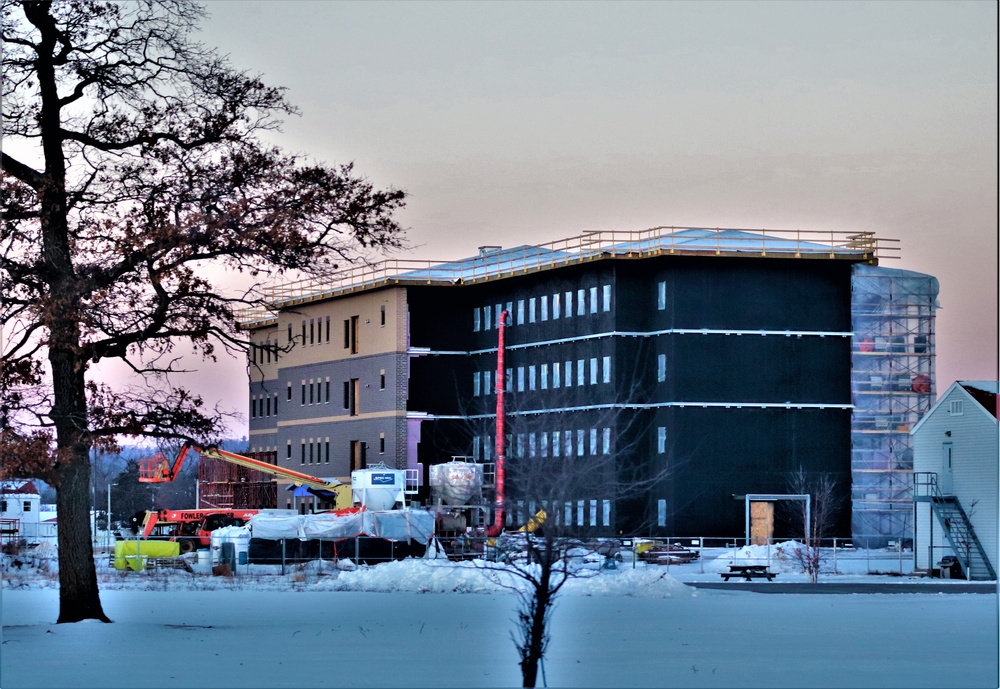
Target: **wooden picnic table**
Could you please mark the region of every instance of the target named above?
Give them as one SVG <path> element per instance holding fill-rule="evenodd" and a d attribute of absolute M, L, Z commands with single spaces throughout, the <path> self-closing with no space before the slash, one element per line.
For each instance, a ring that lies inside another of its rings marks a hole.
<path fill-rule="evenodd" d="M 771 572 L 767 565 L 729 565 L 730 571 L 720 573 L 726 582 L 732 577 L 740 577 L 750 581 L 754 578 L 765 578 L 770 582 L 778 573 Z"/>

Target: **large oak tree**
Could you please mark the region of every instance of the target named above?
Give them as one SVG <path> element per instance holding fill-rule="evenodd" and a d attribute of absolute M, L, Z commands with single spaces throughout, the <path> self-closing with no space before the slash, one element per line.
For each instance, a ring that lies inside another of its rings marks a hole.
<path fill-rule="evenodd" d="M 187 0 L 143 0 L 124 3 L 2 0 L 3 81 L 2 90 L 2 229 L 0 233 L 0 455 L 6 472 L 33 473 L 57 488 L 60 601 L 58 623 L 107 618 L 101 607 L 89 528 L 90 450 L 123 435 L 194 438 L 214 437 L 224 424 L 220 411 L 166 380 L 178 369 L 177 344 L 211 359 L 220 348 L 241 352 L 248 345 L 237 324 L 240 309 L 264 306 L 258 291 L 229 291 L 211 275 L 244 272 L 251 284 L 269 274 L 295 270 L 318 275 L 367 252 L 400 244 L 400 229 L 392 214 L 403 205 L 403 191 L 376 189 L 349 166 L 331 167 L 309 163 L 266 144 L 261 136 L 278 127 L 280 117 L 294 112 L 280 89 L 265 85 L 257 75 L 235 69 L 226 59 L 191 36 L 204 11 Z M 114 390 L 95 380 L 93 365 L 108 359 L 127 363 L 142 383 Z"/>

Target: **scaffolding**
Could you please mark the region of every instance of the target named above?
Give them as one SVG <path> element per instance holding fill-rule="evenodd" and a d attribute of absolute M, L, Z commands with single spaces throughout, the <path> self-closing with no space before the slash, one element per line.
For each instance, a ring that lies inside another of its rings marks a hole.
<path fill-rule="evenodd" d="M 853 267 L 852 288 L 852 446 L 852 536 L 858 544 L 867 547 L 884 547 L 891 542 L 912 540 L 913 450 L 910 430 L 935 401 L 935 311 L 937 307 L 938 281 L 932 276 L 910 271 L 858 264 Z"/>
<path fill-rule="evenodd" d="M 198 509 L 216 508 L 223 509 L 263 509 L 274 508 L 277 503 L 277 485 L 270 475 L 265 472 L 213 458 L 201 456 L 198 468 Z M 277 452 L 272 452 L 246 453 L 246 456 L 272 464 L 277 464 Z"/>

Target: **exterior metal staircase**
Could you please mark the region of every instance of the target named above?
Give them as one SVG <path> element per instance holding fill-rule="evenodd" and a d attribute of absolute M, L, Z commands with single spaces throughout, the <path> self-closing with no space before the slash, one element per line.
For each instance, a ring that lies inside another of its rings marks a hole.
<path fill-rule="evenodd" d="M 967 580 L 996 580 L 996 574 L 982 546 L 966 513 L 956 496 L 942 494 L 938 487 L 937 474 L 933 472 L 914 472 L 914 500 L 920 502 L 928 502 L 942 527 L 950 546 L 961 564 Z"/>

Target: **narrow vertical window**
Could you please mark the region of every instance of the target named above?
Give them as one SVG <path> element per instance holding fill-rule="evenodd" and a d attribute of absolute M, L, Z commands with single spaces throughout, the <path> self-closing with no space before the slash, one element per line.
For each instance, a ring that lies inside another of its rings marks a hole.
<path fill-rule="evenodd" d="M 577 385 L 582 387 L 585 383 L 585 360 L 581 359 L 577 361 Z"/>
<path fill-rule="evenodd" d="M 345 319 L 343 322 L 344 346 L 345 349 L 349 349 L 351 345 L 351 323 L 350 319 Z"/>
<path fill-rule="evenodd" d="M 351 379 L 351 400 L 350 416 L 358 416 L 360 413 L 360 379 Z"/>
<path fill-rule="evenodd" d="M 265 416 L 270 417 L 271 415 L 271 397 L 269 394 L 265 399 Z"/>
<path fill-rule="evenodd" d="M 603 499 L 602 502 L 602 526 L 610 526 L 611 502 L 609 499 Z"/>
<path fill-rule="evenodd" d="M 287 328 L 287 337 L 289 346 L 294 344 L 293 338 L 293 334 L 292 325 L 288 323 Z"/>
<path fill-rule="evenodd" d="M 532 391 L 536 390 L 536 365 L 532 365 L 528 367 L 528 389 Z"/>
<path fill-rule="evenodd" d="M 301 383 L 301 405 L 305 406 L 306 402 L 306 382 L 303 380 Z"/>
<path fill-rule="evenodd" d="M 552 366 L 552 375 L 553 379 L 552 388 L 560 388 L 560 362 L 555 362 Z"/>
<path fill-rule="evenodd" d="M 577 437 L 577 446 L 576 453 L 578 457 L 584 456 L 585 452 L 585 433 L 583 429 L 578 429 L 576 433 Z"/>
<path fill-rule="evenodd" d="M 480 312 L 478 307 L 473 309 L 473 332 L 479 332 L 481 329 L 481 321 Z"/>
<path fill-rule="evenodd" d="M 483 308 L 483 317 L 484 321 L 483 326 L 483 330 L 487 331 L 491 329 L 492 317 L 492 307 L 488 305 Z"/>
<path fill-rule="evenodd" d="M 537 453 L 536 436 L 535 432 L 528 434 L 528 456 L 531 458 L 535 458 Z"/>
<path fill-rule="evenodd" d="M 540 299 L 540 321 L 548 321 L 548 295 L 543 295 Z"/>
<path fill-rule="evenodd" d="M 483 395 L 491 395 L 494 391 L 491 386 L 492 373 L 489 369 L 483 372 Z"/>
<path fill-rule="evenodd" d="M 657 358 L 657 382 L 664 382 L 666 379 L 666 354 L 659 354 Z"/>
<path fill-rule="evenodd" d="M 605 427 L 602 431 L 602 455 L 609 455 L 610 453 L 611 435 L 609 427 Z"/>
<path fill-rule="evenodd" d="M 314 404 L 314 381 L 310 379 L 308 387 L 308 399 L 310 405 Z"/>
<path fill-rule="evenodd" d="M 357 354 L 359 351 L 359 315 L 351 316 L 350 323 L 350 348 L 351 354 Z"/>
<path fill-rule="evenodd" d="M 492 461 L 492 456 L 493 444 L 492 444 L 490 436 L 484 436 L 483 449 L 484 461 Z"/>
<path fill-rule="evenodd" d="M 516 456 L 520 458 L 524 456 L 524 434 L 517 434 L 515 446 L 516 450 Z"/>
<path fill-rule="evenodd" d="M 331 382 L 328 376 L 325 381 L 325 403 L 329 403 L 331 399 Z"/>
<path fill-rule="evenodd" d="M 552 431 L 552 457 L 560 457 L 561 453 L 561 446 L 560 431 Z"/>
<path fill-rule="evenodd" d="M 589 289 L 589 293 L 590 307 L 589 311 L 592 315 L 598 313 L 598 288 L 595 286 Z"/>
<path fill-rule="evenodd" d="M 287 383 L 286 394 L 286 400 L 291 402 L 292 398 L 292 388 L 291 383 Z"/>
<path fill-rule="evenodd" d="M 585 523 L 585 500 L 578 500 L 577 505 L 577 525 L 582 527 Z"/>
<path fill-rule="evenodd" d="M 666 451 L 666 428 L 661 426 L 657 428 L 657 452 L 660 454 L 664 454 Z"/>
<path fill-rule="evenodd" d="M 552 296 L 552 319 L 556 320 L 560 318 L 560 295 L 557 293 Z"/>
<path fill-rule="evenodd" d="M 386 374 L 383 368 L 380 372 L 380 390 L 385 390 L 386 386 Z"/>
<path fill-rule="evenodd" d="M 566 291 L 564 295 L 565 300 L 564 307 L 564 318 L 570 318 L 573 314 L 573 295 L 572 291 Z"/>
<path fill-rule="evenodd" d="M 473 374 L 473 396 L 476 397 L 480 396 L 481 392 L 480 385 L 480 373 L 476 370 Z"/>
<path fill-rule="evenodd" d="M 379 444 L 379 453 L 384 455 L 385 451 L 386 445 L 385 437 L 385 433 L 380 433 Z"/>
<path fill-rule="evenodd" d="M 380 306 L 380 326 L 383 327 L 386 325 L 386 307 L 384 304 Z"/>
<path fill-rule="evenodd" d="M 524 367 L 517 367 L 517 390 L 522 393 L 525 389 L 525 371 Z"/>
<path fill-rule="evenodd" d="M 572 521 L 573 511 L 573 503 L 567 500 L 565 503 L 564 517 L 564 521 L 565 525 L 569 526 L 573 525 Z"/>
<path fill-rule="evenodd" d="M 663 527 L 661 526 L 666 526 L 666 500 L 660 498 L 657 502 L 657 525 Z"/>
<path fill-rule="evenodd" d="M 325 320 L 325 342 L 330 344 L 331 338 L 331 317 L 326 315 Z"/>
<path fill-rule="evenodd" d="M 309 331 L 310 345 L 315 344 L 315 323 L 314 319 L 309 319 Z"/>
<path fill-rule="evenodd" d="M 528 306 L 528 319 L 529 323 L 536 323 L 536 298 L 533 297 L 529 299 Z"/>
<path fill-rule="evenodd" d="M 564 365 L 565 368 L 564 373 L 564 387 L 572 387 L 572 361 L 566 361 Z"/>
<path fill-rule="evenodd" d="M 326 437 L 325 442 L 325 463 L 329 463 L 331 458 L 330 445 L 330 439 Z"/>
<path fill-rule="evenodd" d="M 292 457 L 292 449 L 291 440 L 288 440 L 286 445 L 286 459 L 291 461 Z"/>
<path fill-rule="evenodd" d="M 505 392 L 512 392 L 514 383 L 514 369 L 509 367 L 506 371 L 505 388 Z"/>
<path fill-rule="evenodd" d="M 516 325 L 522 325 L 525 321 L 525 317 L 524 300 L 517 300 L 517 314 Z"/>
<path fill-rule="evenodd" d="M 590 384 L 595 385 L 598 381 L 598 360 L 596 357 L 590 359 Z"/>
<path fill-rule="evenodd" d="M 590 428 L 589 431 L 589 454 L 594 455 L 598 454 L 598 433 L 596 428 Z"/>
<path fill-rule="evenodd" d="M 611 383 L 611 356 L 604 356 L 602 361 L 603 375 L 603 383 Z"/>
<path fill-rule="evenodd" d="M 349 409 L 351 404 L 350 400 L 351 398 L 350 381 L 344 381 L 343 386 L 343 407 L 345 410 Z"/>
<path fill-rule="evenodd" d="M 602 308 L 603 312 L 611 312 L 611 286 L 607 284 L 603 286 L 603 299 Z"/>
<path fill-rule="evenodd" d="M 666 306 L 666 281 L 662 281 L 657 283 L 657 310 L 665 310 Z"/>
<path fill-rule="evenodd" d="M 549 436 L 547 432 L 542 432 L 540 435 L 540 451 L 541 457 L 548 457 Z"/>
<path fill-rule="evenodd" d="M 563 435 L 564 441 L 564 455 L 567 457 L 573 457 L 573 430 L 566 430 Z"/>
<path fill-rule="evenodd" d="M 300 441 L 300 463 L 305 465 L 305 441 L 304 439 Z"/>
<path fill-rule="evenodd" d="M 545 390 L 548 389 L 548 364 L 544 363 L 540 365 L 541 390 Z"/>
<path fill-rule="evenodd" d="M 273 410 L 275 416 L 279 415 L 278 414 L 278 410 L 279 396 L 276 392 L 274 395 Z"/>
<path fill-rule="evenodd" d="M 589 525 L 593 527 L 593 526 L 597 526 L 597 500 L 591 498 L 589 507 L 590 511 L 589 519 L 590 517 Z"/>
<path fill-rule="evenodd" d="M 481 440 L 480 436 L 476 435 L 477 436 L 473 436 L 472 443 L 472 455 L 474 460 L 480 459 L 480 444 Z"/>
<path fill-rule="evenodd" d="M 585 315 L 586 311 L 586 305 L 585 301 L 586 289 L 579 289 L 577 293 L 577 315 L 581 316 Z"/>

